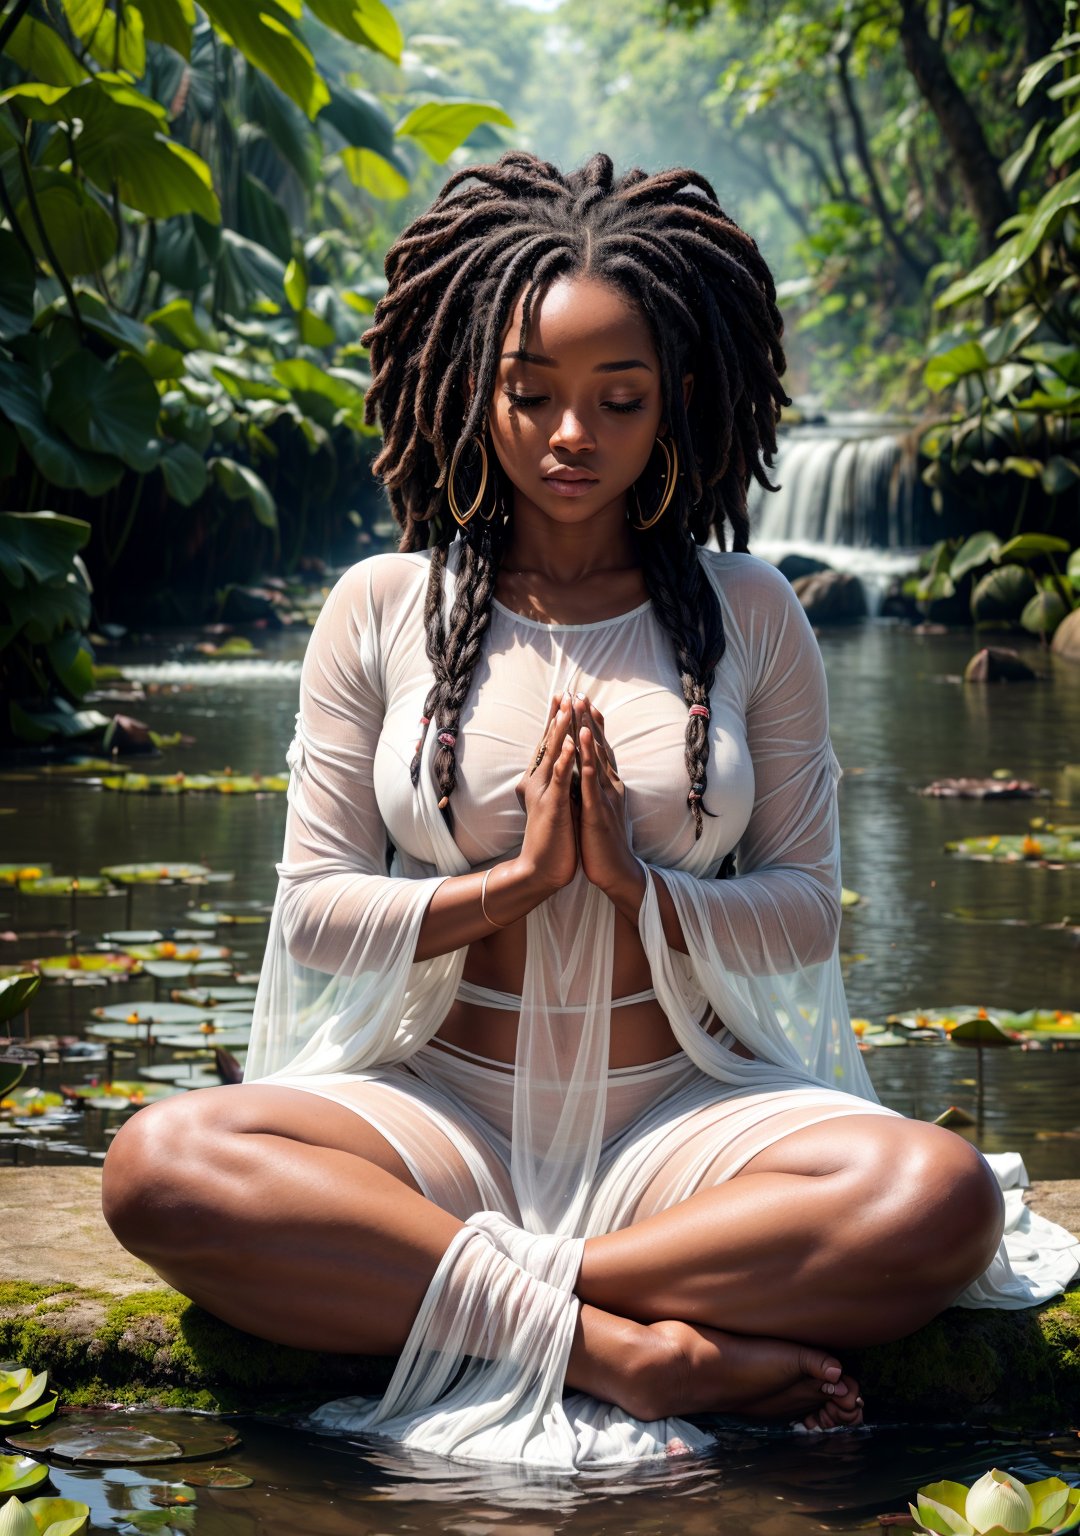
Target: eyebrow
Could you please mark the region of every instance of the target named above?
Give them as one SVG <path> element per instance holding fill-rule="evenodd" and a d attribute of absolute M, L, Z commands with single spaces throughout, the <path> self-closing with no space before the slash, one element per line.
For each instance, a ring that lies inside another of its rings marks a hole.
<path fill-rule="evenodd" d="M 653 371 L 647 363 L 639 359 L 629 359 L 598 364 L 593 371 L 603 373 L 612 373 L 638 369 Z M 551 358 L 524 350 L 518 349 L 502 354 L 502 358 L 543 366 L 558 367 L 557 362 Z"/>

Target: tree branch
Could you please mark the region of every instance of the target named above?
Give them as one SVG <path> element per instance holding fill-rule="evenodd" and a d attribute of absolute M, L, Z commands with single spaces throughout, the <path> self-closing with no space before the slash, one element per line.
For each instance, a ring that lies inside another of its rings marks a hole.
<path fill-rule="evenodd" d="M 931 266 L 912 250 L 895 224 L 887 206 L 870 149 L 864 121 L 847 68 L 847 60 L 852 44 L 850 39 L 836 54 L 838 80 L 853 130 L 856 155 L 868 183 L 871 200 L 886 237 L 902 261 L 916 277 L 921 288 L 925 281 Z"/>
<path fill-rule="evenodd" d="M 943 51 L 928 30 L 922 0 L 901 0 L 900 35 L 909 69 L 923 97 L 931 107 L 955 159 L 968 203 L 979 225 L 987 253 L 997 245 L 996 229 L 1014 211 L 1013 202 L 1001 182 L 998 163 L 989 147 L 976 113 L 952 74 Z"/>

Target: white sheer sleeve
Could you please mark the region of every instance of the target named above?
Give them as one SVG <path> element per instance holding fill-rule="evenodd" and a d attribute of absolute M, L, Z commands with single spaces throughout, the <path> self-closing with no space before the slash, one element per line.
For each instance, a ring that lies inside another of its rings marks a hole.
<path fill-rule="evenodd" d="M 797 596 L 784 575 L 754 559 L 737 582 L 721 587 L 729 648 L 722 663 L 742 673 L 747 741 L 756 780 L 752 813 L 737 847 L 737 874 L 722 881 L 686 870 L 644 866 L 671 894 L 688 950 L 686 957 L 667 947 L 651 877 L 638 926 L 654 971 L 693 1002 L 703 993 L 724 1022 L 760 1059 L 808 1069 L 817 1079 L 875 1099 L 850 1026 L 838 958 L 841 884 L 837 785 L 842 773 L 830 741 L 827 681 L 818 643 Z M 688 1052 L 699 1055 L 676 1031 Z"/>
<path fill-rule="evenodd" d="M 255 1006 L 252 1038 L 245 1070 L 245 1080 L 282 1071 L 318 1072 L 352 1070 L 405 1056 L 438 1027 L 452 996 L 447 977 L 462 966 L 463 954 L 413 965 L 420 925 L 432 896 L 447 874 L 399 858 L 391 875 L 387 863 L 389 840 L 375 797 L 372 767 L 383 719 L 379 606 L 373 583 L 379 562 L 371 559 L 349 568 L 334 587 L 315 624 L 303 663 L 295 737 L 288 754 L 290 775 L 283 859 L 277 866 L 278 887 Z M 431 1005 L 418 1027 L 419 1009 L 408 1010 L 406 988 Z M 433 1017 L 432 985 L 443 1010 Z"/>

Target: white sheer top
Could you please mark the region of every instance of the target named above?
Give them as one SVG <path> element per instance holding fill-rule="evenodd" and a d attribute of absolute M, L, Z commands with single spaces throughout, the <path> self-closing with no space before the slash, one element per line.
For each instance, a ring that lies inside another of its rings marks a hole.
<path fill-rule="evenodd" d="M 722 605 L 727 644 L 710 696 L 710 757 L 703 836 L 697 842 L 686 806 L 685 706 L 672 647 L 649 602 L 615 618 L 577 625 L 539 623 L 497 604 L 459 721 L 453 837 L 440 814 L 431 763 L 436 731 L 427 735 L 419 788 L 412 787 L 408 769 L 431 676 L 422 621 L 429 555 L 375 555 L 344 572 L 315 624 L 302 672 L 284 851 L 245 1077 L 355 1071 L 406 1058 L 436 1032 L 452 1003 L 466 950 L 413 964 L 419 923 L 440 879 L 512 854 L 521 845 L 525 818 L 513 789 L 543 730 L 552 693 L 571 683 L 599 706 L 626 788 L 632 848 L 671 890 L 690 954 L 669 950 L 650 881 L 638 927 L 660 1003 L 679 1044 L 707 1073 L 752 1088 L 824 1082 L 875 1099 L 852 1034 L 839 968 L 840 873 L 836 786 L 841 771 L 829 740 L 827 684 L 815 635 L 791 585 L 772 565 L 750 554 L 701 550 L 698 555 Z M 514 1178 L 521 1206 L 538 1231 L 573 1230 L 601 1141 L 609 1043 L 614 907 L 579 871 L 575 881 L 530 913 L 515 1069 Z M 699 1027 L 707 1003 L 755 1055 L 746 1061 Z M 738 876 L 714 879 L 725 853 L 738 847 Z M 452 607 L 456 562 L 451 550 L 444 601 Z"/>

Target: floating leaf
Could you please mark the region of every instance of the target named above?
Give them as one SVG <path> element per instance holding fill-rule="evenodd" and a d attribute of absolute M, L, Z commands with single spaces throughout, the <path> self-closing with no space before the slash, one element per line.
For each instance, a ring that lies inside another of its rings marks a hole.
<path fill-rule="evenodd" d="M 146 884 L 199 883 L 212 873 L 208 867 L 200 864 L 172 863 L 162 861 L 115 865 L 102 869 L 101 873 L 109 879 L 125 885 Z"/>
<path fill-rule="evenodd" d="M 228 1466 L 213 1466 L 206 1468 L 193 1469 L 185 1477 L 187 1483 L 197 1487 L 207 1486 L 213 1488 L 239 1488 L 251 1486 L 254 1480 L 245 1474 Z"/>
<path fill-rule="evenodd" d="M 1037 837 L 1026 834 L 990 834 L 968 837 L 944 844 L 945 851 L 980 860 L 1008 863 L 1033 862 L 1050 865 L 1080 862 L 1080 837 L 1074 829 L 1039 829 Z"/>
<path fill-rule="evenodd" d="M 10 1444 L 31 1454 L 72 1461 L 91 1461 L 121 1465 L 145 1462 L 214 1457 L 239 1445 L 241 1437 L 214 1417 L 185 1413 L 147 1412 L 104 1416 L 92 1413 L 69 1413 L 46 1430 L 7 1437 Z"/>

